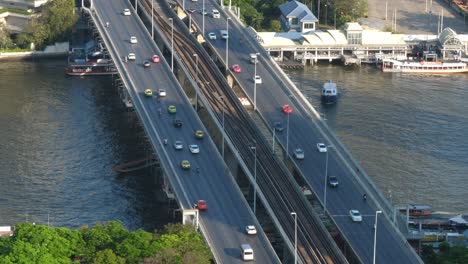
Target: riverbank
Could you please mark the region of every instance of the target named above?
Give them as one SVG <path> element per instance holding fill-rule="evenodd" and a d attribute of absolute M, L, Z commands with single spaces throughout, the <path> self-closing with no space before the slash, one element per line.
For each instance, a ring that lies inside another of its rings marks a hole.
<path fill-rule="evenodd" d="M 48 45 L 44 50 L 40 51 L 22 51 L 14 52 L 16 51 L 11 52 L 7 51 L 8 52 L 0 52 L 0 61 L 24 60 L 25 59 L 48 58 L 60 58 L 68 56 L 69 50 L 69 46 L 70 46 L 69 42 L 62 42 L 60 43 L 56 43 L 53 45 Z"/>

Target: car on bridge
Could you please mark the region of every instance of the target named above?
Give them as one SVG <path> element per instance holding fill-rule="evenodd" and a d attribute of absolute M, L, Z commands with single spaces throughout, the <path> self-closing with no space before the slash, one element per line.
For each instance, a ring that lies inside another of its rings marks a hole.
<path fill-rule="evenodd" d="M 317 147 L 318 151 L 322 153 L 326 153 L 327 151 L 327 146 L 323 143 L 317 143 Z"/>
<path fill-rule="evenodd" d="M 181 163 L 181 168 L 184 170 L 190 170 L 191 166 L 190 162 L 187 160 L 182 160 Z"/>
<path fill-rule="evenodd" d="M 159 89 L 158 92 L 159 97 L 166 97 L 167 95 L 167 93 L 165 89 Z"/>
<path fill-rule="evenodd" d="M 212 17 L 215 18 L 220 18 L 220 12 L 216 9 L 212 9 Z"/>
<path fill-rule="evenodd" d="M 123 15 L 126 16 L 130 16 L 131 14 L 130 10 L 128 9 L 124 9 L 123 11 Z"/>
<path fill-rule="evenodd" d="M 292 107 L 291 107 L 287 104 L 286 104 L 282 106 L 282 112 L 285 114 L 291 114 L 293 112 Z"/>
<path fill-rule="evenodd" d="M 355 222 L 362 222 L 362 216 L 359 211 L 360 210 L 357 210 L 353 209 L 349 211 L 349 215 L 350 215 L 352 221 Z"/>
<path fill-rule="evenodd" d="M 303 160 L 305 157 L 304 151 L 300 148 L 296 148 L 294 151 L 294 157 L 298 160 Z"/>
<path fill-rule="evenodd" d="M 257 234 L 257 231 L 255 226 L 253 225 L 247 225 L 245 228 L 245 230 L 246 234 L 250 235 L 254 235 Z"/>
<path fill-rule="evenodd" d="M 137 38 L 135 36 L 131 36 L 130 39 L 130 43 L 134 44 L 138 43 Z"/>
<path fill-rule="evenodd" d="M 129 53 L 127 57 L 128 60 L 136 60 L 136 56 L 135 53 Z"/>
<path fill-rule="evenodd" d="M 275 122 L 274 125 L 274 130 L 278 132 L 282 132 L 284 129 L 284 125 L 280 122 Z"/>
<path fill-rule="evenodd" d="M 183 126 L 183 122 L 179 119 L 174 119 L 173 121 L 173 125 L 178 128 L 181 128 Z"/>
<path fill-rule="evenodd" d="M 183 142 L 179 140 L 176 140 L 174 143 L 174 148 L 177 150 L 182 150 L 183 148 Z"/>
<path fill-rule="evenodd" d="M 242 72 L 242 70 L 239 64 L 236 64 L 232 65 L 232 71 L 236 73 L 238 73 Z"/>
<path fill-rule="evenodd" d="M 168 110 L 168 113 L 171 114 L 176 114 L 177 111 L 176 106 L 172 105 L 170 105 L 167 110 Z"/>
<path fill-rule="evenodd" d="M 260 76 L 256 75 L 253 79 L 256 84 L 261 84 L 262 82 L 262 78 Z"/>
<path fill-rule="evenodd" d="M 208 13 L 206 9 L 201 9 L 200 12 L 203 16 L 207 15 Z"/>
<path fill-rule="evenodd" d="M 150 97 L 154 96 L 153 95 L 153 91 L 150 89 L 146 89 L 144 92 L 145 96 Z"/>
<path fill-rule="evenodd" d="M 150 61 L 148 60 L 144 60 L 143 62 L 143 66 L 147 68 L 150 67 L 151 67 Z"/>
<path fill-rule="evenodd" d="M 192 154 L 198 154 L 200 151 L 199 146 L 196 144 L 191 144 L 190 146 L 189 144 L 189 149 Z"/>
<path fill-rule="evenodd" d="M 196 130 L 195 133 L 195 138 L 200 139 L 202 139 L 204 136 L 204 132 L 201 130 Z"/>
<path fill-rule="evenodd" d="M 198 200 L 195 205 L 195 208 L 201 211 L 203 211 L 207 210 L 207 204 L 206 200 Z"/>
<path fill-rule="evenodd" d="M 208 38 L 211 40 L 216 40 L 217 38 L 216 33 L 213 32 L 209 32 L 208 34 Z"/>
<path fill-rule="evenodd" d="M 160 62 L 160 59 L 158 55 L 153 55 L 151 59 L 153 63 L 157 63 Z"/>
<path fill-rule="evenodd" d="M 338 181 L 337 177 L 335 176 L 328 176 L 328 182 L 329 186 L 334 187 L 338 187 L 339 182 Z"/>

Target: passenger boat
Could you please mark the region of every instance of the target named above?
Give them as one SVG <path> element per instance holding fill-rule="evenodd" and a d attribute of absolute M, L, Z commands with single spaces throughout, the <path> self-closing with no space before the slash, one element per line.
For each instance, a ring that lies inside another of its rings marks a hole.
<path fill-rule="evenodd" d="M 431 207 L 428 205 L 409 205 L 405 206 L 397 207 L 402 214 L 406 214 L 407 211 L 409 211 L 409 215 L 413 217 L 427 217 L 431 215 L 432 213 Z"/>
<path fill-rule="evenodd" d="M 430 61 L 401 61 L 390 59 L 383 59 L 381 68 L 382 72 L 391 72 L 414 73 L 459 73 L 468 72 L 468 67 L 466 63 L 462 62 L 452 62 Z"/>
<path fill-rule="evenodd" d="M 324 83 L 321 93 L 321 99 L 323 103 L 328 104 L 333 104 L 337 102 L 337 90 L 336 83 L 335 83 L 330 80 L 329 82 Z"/>

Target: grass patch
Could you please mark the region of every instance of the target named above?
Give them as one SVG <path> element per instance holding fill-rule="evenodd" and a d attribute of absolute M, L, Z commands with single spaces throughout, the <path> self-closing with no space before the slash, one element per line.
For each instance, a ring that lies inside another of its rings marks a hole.
<path fill-rule="evenodd" d="M 10 12 L 20 14 L 26 15 L 30 15 L 34 13 L 33 12 L 29 12 L 26 10 L 17 9 L 9 8 L 2 8 L 1 10 L 0 8 L 0 13 Z"/>

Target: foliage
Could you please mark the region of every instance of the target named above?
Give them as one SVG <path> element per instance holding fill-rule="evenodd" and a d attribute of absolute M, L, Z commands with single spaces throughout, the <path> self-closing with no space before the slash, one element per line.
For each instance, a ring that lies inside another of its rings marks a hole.
<path fill-rule="evenodd" d="M 78 18 L 74 13 L 74 0 L 51 0 L 42 6 L 40 15 L 31 17 L 24 30 L 25 32 L 18 35 L 15 41 L 18 46 L 22 48 L 29 48 L 29 43 L 34 43 L 36 48 L 41 49 L 47 45 L 56 42 L 64 41 L 68 40 L 71 35 L 74 26 Z M 13 48 L 15 45 L 7 45 L 9 46 L 2 45 L 1 38 L 0 36 L 0 48 Z M 0 35 L 3 36 L 1 31 Z"/>
<path fill-rule="evenodd" d="M 439 245 L 439 251 L 437 254 L 431 246 L 423 246 L 422 253 L 422 258 L 426 264 L 439 264 L 462 263 L 468 263 L 468 248 L 459 246 L 450 247 L 448 243 L 444 242 Z"/>
<path fill-rule="evenodd" d="M 192 226 L 186 226 L 178 224 L 168 225 L 161 234 L 155 233 L 154 234 L 141 230 L 130 232 L 118 220 L 106 223 L 101 223 L 92 228 L 84 227 L 77 230 L 71 230 L 64 228 L 58 228 L 29 224 L 17 224 L 14 236 L 0 239 L 0 263 L 13 264 L 45 263 L 52 264 L 70 263 L 74 260 L 77 261 L 82 260 L 92 264 L 122 264 L 151 263 L 187 263 L 194 264 L 210 263 L 211 255 L 200 234 L 195 231 Z"/>
<path fill-rule="evenodd" d="M 9 32 L 5 24 L 6 23 L 0 22 L 0 49 L 5 49 L 11 47 L 13 43 L 10 37 L 9 36 Z"/>
<path fill-rule="evenodd" d="M 19 9 L 7 8 L 3 8 L 1 9 L 0 10 L 0 14 L 3 13 L 8 12 L 20 14 L 27 15 L 33 14 L 31 13 L 26 10 Z"/>
<path fill-rule="evenodd" d="M 329 25 L 334 24 L 335 14 L 337 26 L 340 26 L 347 22 L 354 21 L 360 17 L 367 16 L 367 0 L 302 0 L 301 2 L 308 6 L 317 18 L 320 18 L 320 23 Z M 287 2 L 289 0 L 231 0 L 232 5 L 235 7 L 240 7 L 241 19 L 248 25 L 253 27 L 258 31 L 280 31 L 279 23 L 278 19 L 280 15 L 279 5 Z M 228 5 L 230 0 L 224 0 L 224 4 Z M 319 3 L 320 5 L 320 15 L 317 14 Z"/>

